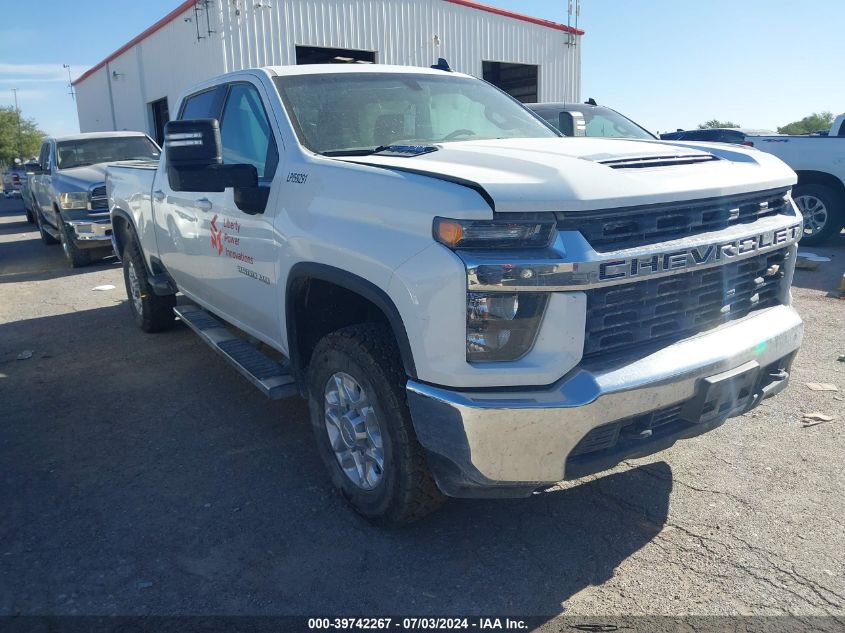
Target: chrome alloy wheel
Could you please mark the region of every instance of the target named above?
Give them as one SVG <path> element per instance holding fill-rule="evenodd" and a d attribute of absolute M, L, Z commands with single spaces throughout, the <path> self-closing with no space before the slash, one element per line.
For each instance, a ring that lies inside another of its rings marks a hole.
<path fill-rule="evenodd" d="M 128 262 L 127 274 L 129 282 L 129 287 L 134 308 L 137 314 L 141 315 L 143 312 L 142 295 L 140 283 L 134 264 L 131 259 Z"/>
<path fill-rule="evenodd" d="M 828 211 L 826 206 L 820 198 L 812 195 L 802 195 L 795 198 L 795 202 L 802 214 L 804 219 L 804 236 L 810 236 L 818 234 L 824 227 L 828 220 Z"/>
<path fill-rule="evenodd" d="M 378 485 L 384 476 L 384 453 L 381 429 L 367 393 L 353 377 L 343 372 L 337 372 L 329 378 L 324 391 L 325 424 L 331 447 L 341 468 L 348 478 L 358 487 L 364 490 L 374 490 Z"/>

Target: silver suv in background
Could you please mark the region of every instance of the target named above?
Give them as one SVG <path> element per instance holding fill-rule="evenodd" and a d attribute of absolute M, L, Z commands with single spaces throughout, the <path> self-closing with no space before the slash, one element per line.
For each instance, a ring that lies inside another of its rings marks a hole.
<path fill-rule="evenodd" d="M 77 267 L 89 264 L 94 257 L 101 257 L 111 253 L 111 228 L 105 184 L 105 171 L 108 164 L 128 160 L 159 160 L 160 148 L 146 135 L 139 132 L 102 132 L 44 139 L 40 153 L 37 167 L 29 182 L 34 216 L 44 244 L 61 243 L 70 266 Z"/>
<path fill-rule="evenodd" d="M 581 136 L 611 138 L 628 138 L 642 140 L 657 140 L 656 136 L 630 119 L 608 107 L 599 105 L 593 100 L 583 103 L 546 103 L 526 104 L 526 106 L 548 123 L 566 136 Z"/>

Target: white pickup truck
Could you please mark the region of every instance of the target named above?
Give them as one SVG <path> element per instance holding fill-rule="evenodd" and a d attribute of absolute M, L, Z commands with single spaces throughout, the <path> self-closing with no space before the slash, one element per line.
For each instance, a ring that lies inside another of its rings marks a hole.
<path fill-rule="evenodd" d="M 807 245 L 821 244 L 841 232 L 845 225 L 845 113 L 836 118 L 827 134 L 794 136 L 781 135 L 767 136 L 747 136 L 747 144 L 778 157 L 796 171 L 799 180 L 793 191 L 793 197 L 805 220 L 803 243 Z"/>
<path fill-rule="evenodd" d="M 801 219 L 789 195 L 796 175 L 776 157 L 740 147 L 562 136 L 510 97 L 483 81 L 456 73 L 408 67 L 334 65 L 267 68 L 235 72 L 203 83 L 183 96 L 168 127 L 161 161 L 111 166 L 106 179 L 116 252 L 122 255 L 129 306 L 137 324 L 148 333 L 172 326 L 175 315 L 269 397 L 306 396 L 317 445 L 333 481 L 359 513 L 382 525 L 398 525 L 426 514 L 446 496 L 518 496 L 611 467 L 627 457 L 647 455 L 714 428 L 784 388 L 804 329 L 789 299 Z"/>

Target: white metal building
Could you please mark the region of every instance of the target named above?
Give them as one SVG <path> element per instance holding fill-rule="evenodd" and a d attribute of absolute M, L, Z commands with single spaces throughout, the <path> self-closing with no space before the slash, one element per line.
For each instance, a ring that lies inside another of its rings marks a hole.
<path fill-rule="evenodd" d="M 337 62 L 378 63 L 429 66 L 444 57 L 455 70 L 487 79 L 525 102 L 548 101 L 577 101 L 580 97 L 580 49 L 582 30 L 465 0 L 188 0 L 147 30 L 85 73 L 75 82 L 80 129 L 84 132 L 111 130 L 142 130 L 161 141 L 163 128 L 181 91 L 198 82 L 229 71 L 258 66 Z"/>

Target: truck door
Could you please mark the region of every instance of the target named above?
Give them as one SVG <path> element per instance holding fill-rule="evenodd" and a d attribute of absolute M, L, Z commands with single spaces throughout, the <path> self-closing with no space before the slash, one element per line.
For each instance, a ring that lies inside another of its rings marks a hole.
<path fill-rule="evenodd" d="M 52 205 L 50 194 L 50 187 L 52 168 L 50 156 L 50 141 L 45 141 L 42 145 L 38 159 L 41 169 L 40 174 L 33 176 L 33 181 L 30 185 L 34 199 L 39 210 L 44 214 L 50 213 Z"/>
<path fill-rule="evenodd" d="M 210 272 L 207 268 L 208 247 L 207 234 L 202 227 L 210 202 L 206 193 L 176 192 L 170 188 L 166 168 L 166 151 L 162 156 L 152 192 L 158 249 L 163 263 L 182 291 L 209 308 L 214 307 L 204 292 L 209 283 L 206 277 Z M 221 85 L 188 96 L 183 103 L 178 119 L 219 119 L 226 88 Z"/>
<path fill-rule="evenodd" d="M 260 186 L 271 189 L 266 211 L 252 216 L 240 210 L 235 203 L 233 189 L 207 195 L 208 209 L 200 218 L 201 240 L 207 256 L 203 257 L 210 282 L 202 291 L 213 298 L 214 304 L 229 320 L 245 330 L 273 341 L 279 340 L 279 306 L 276 299 L 278 244 L 273 228 L 276 210 L 275 200 L 279 187 L 274 185 L 274 177 L 279 170 L 280 156 L 276 139 L 278 135 L 265 109 L 266 96 L 261 85 L 246 80 L 228 84 L 220 124 L 224 164 L 248 164 L 256 166 Z"/>

